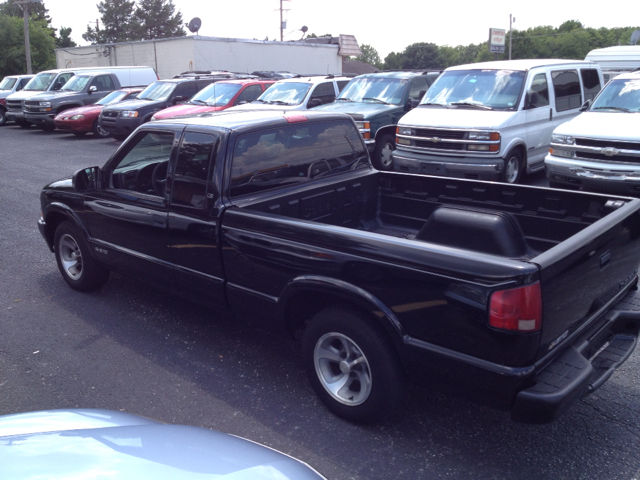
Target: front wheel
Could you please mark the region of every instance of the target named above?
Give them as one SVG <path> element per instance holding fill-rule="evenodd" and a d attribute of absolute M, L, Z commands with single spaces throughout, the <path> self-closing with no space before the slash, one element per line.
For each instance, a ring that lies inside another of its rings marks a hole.
<path fill-rule="evenodd" d="M 100 120 L 96 119 L 93 124 L 92 128 L 92 132 L 94 136 L 101 138 L 106 138 L 110 136 L 110 132 L 100 126 L 99 121 Z"/>
<path fill-rule="evenodd" d="M 2 108 L 0 108 L 0 126 L 6 124 L 7 120 L 6 111 Z"/>
<path fill-rule="evenodd" d="M 376 140 L 376 144 L 372 158 L 372 164 L 377 170 L 388 171 L 393 169 L 393 163 L 391 155 L 396 148 L 395 137 L 390 134 L 385 134 Z"/>
<path fill-rule="evenodd" d="M 316 314 L 304 332 L 302 349 L 303 361 L 308 378 L 317 395 L 333 413 L 352 422 L 369 423 L 381 420 L 393 412 L 403 398 L 404 386 L 404 373 L 396 353 L 385 332 L 369 318 L 357 311 L 341 307 L 330 307 Z"/>
<path fill-rule="evenodd" d="M 31 123 L 27 121 L 23 120 L 16 120 L 16 122 L 21 128 L 25 128 L 26 129 L 31 127 Z"/>
<path fill-rule="evenodd" d="M 94 259 L 90 254 L 88 245 L 79 229 L 68 220 L 59 224 L 54 234 L 55 255 L 58 266 L 63 278 L 70 287 L 79 291 L 88 291 L 96 289 L 103 285 L 109 279 L 109 270 Z"/>
<path fill-rule="evenodd" d="M 515 150 L 508 154 L 504 162 L 504 168 L 501 177 L 501 181 L 507 183 L 511 184 L 515 184 L 519 182 L 522 176 L 523 172 L 523 161 L 522 156 L 520 152 Z"/>

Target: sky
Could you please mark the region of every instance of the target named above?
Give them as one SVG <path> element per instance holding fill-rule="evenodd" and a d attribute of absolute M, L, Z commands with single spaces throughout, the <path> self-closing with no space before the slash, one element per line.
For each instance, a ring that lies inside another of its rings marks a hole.
<path fill-rule="evenodd" d="M 303 26 L 308 26 L 308 33 L 337 35 L 342 34 L 354 35 L 359 44 L 369 44 L 377 50 L 382 60 L 391 52 L 400 52 L 413 43 L 424 42 L 453 46 L 487 41 L 490 28 L 502 28 L 508 30 L 510 14 L 516 19 L 512 29 L 524 30 L 541 25 L 558 26 L 568 20 L 578 20 L 587 28 L 640 27 L 640 14 L 636 15 L 637 3 L 630 0 L 613 0 L 605 3 L 594 3 L 587 9 L 588 2 L 569 2 L 558 0 L 537 0 L 533 2 L 516 2 L 512 0 L 494 0 L 487 2 L 475 0 L 440 1 L 306 0 L 282 0 L 283 16 L 287 23 L 284 33 L 284 41 L 301 39 Z M 198 34 L 203 36 L 268 40 L 280 39 L 280 0 L 173 0 L 176 10 L 181 12 L 185 23 L 194 17 L 199 17 L 203 24 Z M 97 7 L 98 0 L 43 0 L 55 28 L 72 27 L 71 38 L 79 45 L 87 45 L 82 36 L 91 21 L 93 28 L 100 17 Z"/>

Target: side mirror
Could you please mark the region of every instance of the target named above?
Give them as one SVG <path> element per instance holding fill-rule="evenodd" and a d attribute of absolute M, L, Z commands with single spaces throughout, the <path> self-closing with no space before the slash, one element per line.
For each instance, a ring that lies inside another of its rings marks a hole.
<path fill-rule="evenodd" d="M 175 98 L 174 96 L 173 103 L 174 105 L 179 103 L 185 101 L 187 98 L 183 96 L 176 96 Z"/>
<path fill-rule="evenodd" d="M 59 82 L 55 82 L 52 88 L 52 90 L 56 91 L 61 89 L 63 85 L 63 83 Z"/>
<path fill-rule="evenodd" d="M 249 103 L 249 102 L 245 100 L 242 100 L 238 102 L 237 105 L 243 105 Z"/>
<path fill-rule="evenodd" d="M 100 167 L 91 167 L 79 170 L 75 172 L 72 178 L 72 185 L 74 189 L 79 192 L 82 192 L 99 188 L 101 173 Z"/>
<path fill-rule="evenodd" d="M 592 99 L 588 99 L 590 100 L 585 101 L 578 111 L 583 112 L 588 111 L 592 103 Z"/>
<path fill-rule="evenodd" d="M 90 94 L 91 94 L 98 91 L 97 86 L 90 86 L 88 92 Z"/>
<path fill-rule="evenodd" d="M 531 90 L 526 94 L 524 108 L 524 110 L 533 109 L 533 108 L 537 108 L 537 104 L 539 100 L 539 96 L 538 92 Z"/>
<path fill-rule="evenodd" d="M 405 111 L 409 111 L 414 108 L 414 104 L 412 99 L 410 99 L 405 103 L 404 108 Z"/>
<path fill-rule="evenodd" d="M 312 98 L 308 103 L 308 108 L 313 108 L 322 105 L 322 100 L 318 98 Z"/>

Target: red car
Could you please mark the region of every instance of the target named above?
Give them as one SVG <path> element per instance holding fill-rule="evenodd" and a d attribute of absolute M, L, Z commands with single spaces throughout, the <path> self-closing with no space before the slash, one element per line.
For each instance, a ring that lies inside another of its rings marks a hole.
<path fill-rule="evenodd" d="M 55 128 L 80 136 L 84 135 L 88 132 L 93 132 L 94 136 L 104 138 L 109 136 L 109 132 L 100 127 L 98 123 L 98 118 L 103 107 L 106 105 L 123 101 L 135 99 L 143 89 L 142 87 L 131 87 L 114 91 L 97 102 L 97 103 L 66 110 L 57 115 L 54 120 Z"/>
<path fill-rule="evenodd" d="M 276 81 L 274 80 L 252 80 L 226 80 L 213 83 L 201 90 L 186 103 L 166 108 L 154 114 L 151 120 L 157 120 L 164 119 L 181 115 L 186 115 L 223 110 L 241 103 L 249 103 L 256 99 L 270 86 Z"/>

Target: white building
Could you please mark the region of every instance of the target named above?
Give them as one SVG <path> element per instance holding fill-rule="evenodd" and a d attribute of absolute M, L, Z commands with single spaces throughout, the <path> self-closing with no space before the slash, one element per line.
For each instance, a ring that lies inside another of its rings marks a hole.
<path fill-rule="evenodd" d="M 193 36 L 178 37 L 165 39 L 55 49 L 58 68 L 83 67 L 136 66 L 152 66 L 161 78 L 170 78 L 184 71 L 200 71 L 223 70 L 234 72 L 250 73 L 254 71 L 286 71 L 303 74 L 342 74 L 343 57 L 361 54 L 354 36 L 341 35 L 321 42 L 310 39 L 306 41 L 284 42 Z"/>

